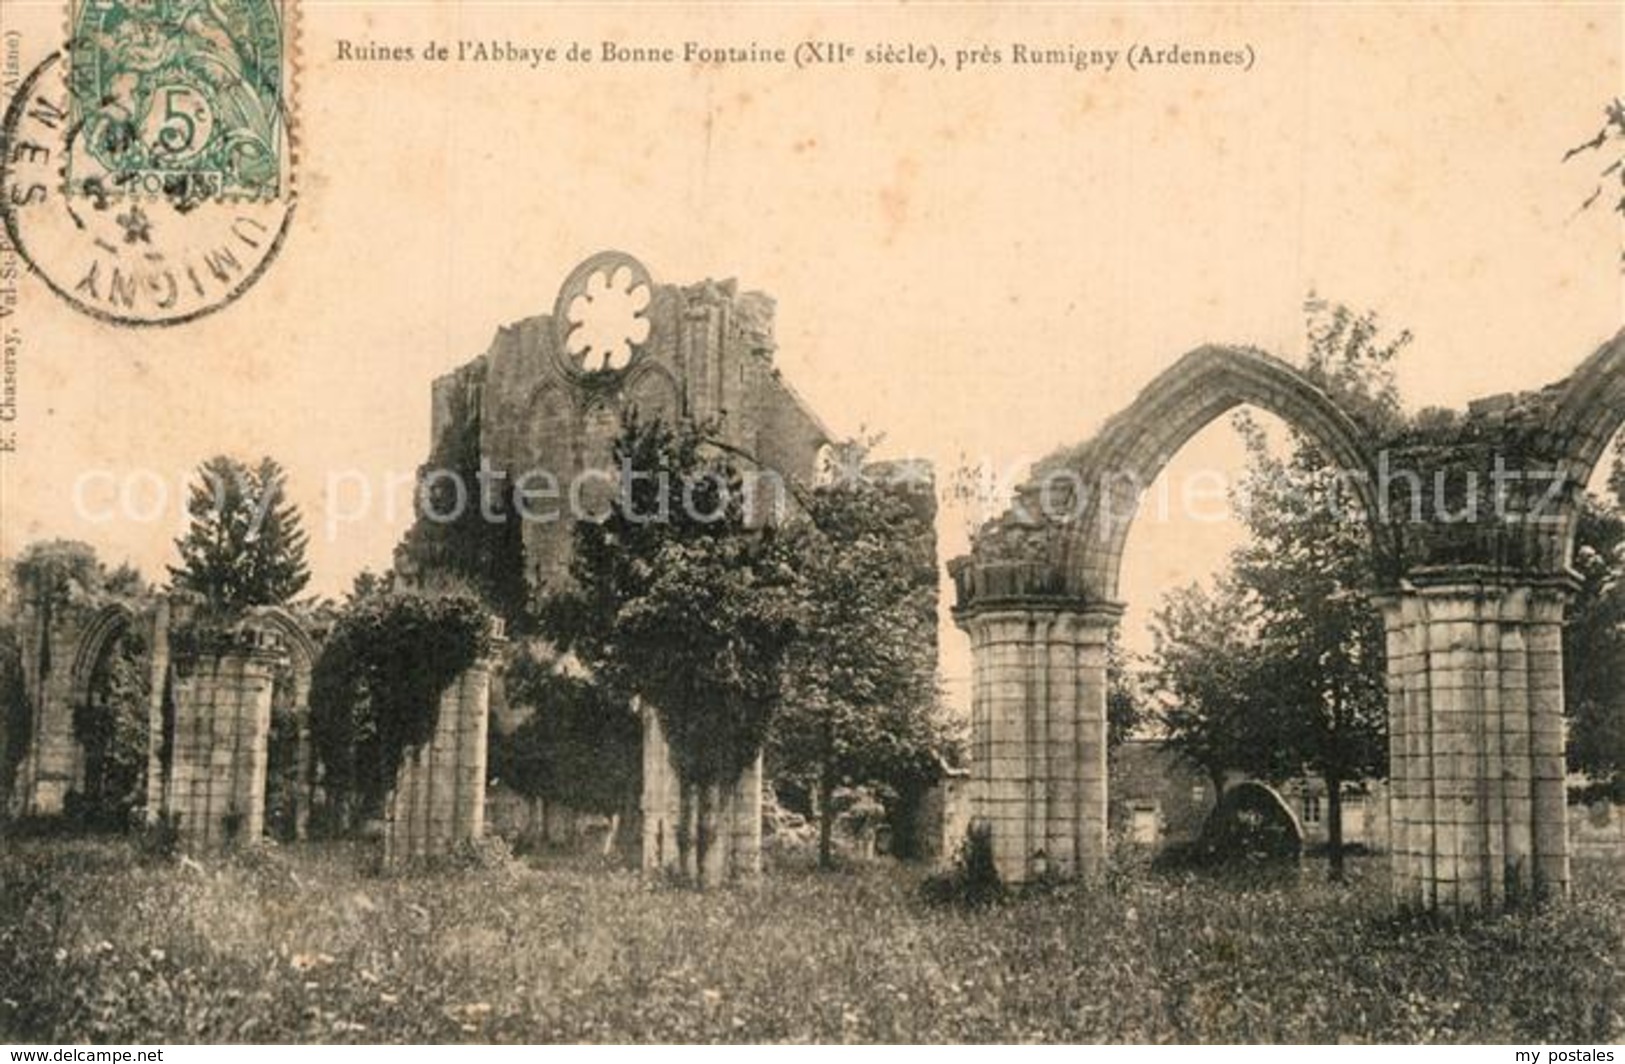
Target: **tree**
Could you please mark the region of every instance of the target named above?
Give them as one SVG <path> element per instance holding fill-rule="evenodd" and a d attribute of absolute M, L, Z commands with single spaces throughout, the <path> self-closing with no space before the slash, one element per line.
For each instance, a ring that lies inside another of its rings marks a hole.
<path fill-rule="evenodd" d="M 8 617 L 0 621 L 0 819 L 9 814 L 17 770 L 30 743 L 32 723 L 32 710 L 22 668 L 22 654 L 19 634 L 15 622 Z"/>
<path fill-rule="evenodd" d="M 771 741 L 774 779 L 816 796 L 820 866 L 833 867 L 833 828 L 839 813 L 837 793 L 862 788 L 876 796 L 897 828 L 903 828 L 925 787 L 940 774 L 940 758 L 952 744 L 951 728 L 939 700 L 936 679 L 936 570 L 933 496 L 911 490 L 877 468 L 874 475 L 853 475 L 816 488 L 804 500 L 807 512 L 792 536 L 803 579 L 797 588 L 803 628 L 785 663 L 784 705 L 775 719 Z M 862 470 L 867 444 L 848 443 L 841 467 Z"/>
<path fill-rule="evenodd" d="M 1164 732 L 1164 744 L 1208 773 L 1216 792 L 1223 792 L 1226 774 L 1235 770 L 1271 781 L 1288 777 L 1296 768 L 1278 740 L 1279 726 L 1272 711 L 1278 703 L 1262 699 L 1257 605 L 1245 588 L 1228 575 L 1218 578 L 1210 589 L 1195 583 L 1168 593 L 1152 621 L 1156 684 L 1166 701 L 1157 716 Z"/>
<path fill-rule="evenodd" d="M 128 825 L 131 810 L 144 803 L 149 746 L 149 698 L 151 685 L 146 640 L 138 631 L 126 630 L 107 647 L 92 673 L 88 701 L 72 706 L 73 732 L 84 754 L 83 789 L 76 795 L 74 812 L 89 824 L 118 829 Z"/>
<path fill-rule="evenodd" d="M 681 863 L 698 886 L 705 886 L 705 860 L 715 835 L 713 790 L 733 785 L 761 751 L 773 711 L 779 705 L 781 668 L 798 631 L 795 557 L 777 528 L 749 526 L 743 505 L 742 479 L 729 454 L 710 445 L 704 428 L 693 423 L 644 422 L 629 409 L 613 449 L 621 484 L 602 522 L 577 522 L 569 588 L 555 591 L 540 607 L 541 630 L 563 651 L 573 651 L 614 696 L 640 699 L 656 713 L 668 741 L 679 786 L 678 850 Z"/>
<path fill-rule="evenodd" d="M 641 784 L 641 723 L 627 701 L 612 697 L 591 678 L 570 672 L 560 660 L 525 646 L 516 646 L 503 672 L 508 705 L 527 708 L 531 714 L 507 735 L 492 735 L 491 775 L 532 802 L 557 803 L 575 809 L 615 816 L 636 808 Z"/>
<path fill-rule="evenodd" d="M 1109 634 L 1107 644 L 1107 704 L 1108 748 L 1113 749 L 1129 739 L 1151 716 L 1144 684 L 1146 677 L 1142 675 L 1137 655 L 1133 655 L 1122 645 L 1120 627 L 1114 625 Z"/>
<path fill-rule="evenodd" d="M 1625 801 L 1625 521 L 1619 506 L 1588 495 L 1582 499 L 1577 519 L 1572 565 L 1580 580 L 1567 612 L 1563 636 L 1565 713 L 1568 718 L 1568 769 L 1584 774 L 1591 780 L 1587 793 Z M 1625 503 L 1625 462 L 1617 448 L 1610 488 L 1615 497 Z"/>
<path fill-rule="evenodd" d="M 1625 215 L 1625 98 L 1613 100 L 1604 108 L 1604 123 L 1591 137 L 1567 151 L 1563 158 L 1563 162 L 1592 153 L 1602 154 L 1607 160 L 1597 175 L 1597 183 L 1581 204 L 1580 209 L 1585 211 L 1601 201 L 1609 212 Z"/>
<path fill-rule="evenodd" d="M 187 504 L 191 522 L 185 535 L 175 541 L 181 564 L 168 567 L 173 586 L 199 593 L 213 610 L 227 616 L 254 606 L 285 604 L 303 590 L 311 577 L 306 562 L 307 537 L 298 508 L 286 498 L 286 475 L 279 465 L 267 456 L 254 467 L 222 454 L 201 464 Z"/>
<path fill-rule="evenodd" d="M 1236 767 L 1273 779 L 1308 771 L 1323 779 L 1327 792 L 1328 851 L 1334 880 L 1343 876 L 1342 785 L 1386 773 L 1386 691 L 1383 621 L 1367 595 L 1377 576 L 1367 517 L 1347 489 L 1346 473 L 1311 438 L 1292 427 L 1285 457 L 1273 452 L 1268 435 L 1244 412 L 1234 419 L 1248 453 L 1248 469 L 1235 497 L 1250 539 L 1234 552 L 1217 600 L 1176 599 L 1165 612 L 1182 639 L 1171 644 L 1180 652 L 1164 659 L 1164 671 L 1198 693 L 1167 720 L 1171 744 L 1194 748 L 1213 762 L 1238 757 Z M 1306 302 L 1307 372 L 1374 438 L 1384 438 L 1403 422 L 1392 364 L 1412 339 L 1407 331 L 1386 338 L 1375 314 L 1327 304 L 1312 295 Z M 1200 613 L 1210 608 L 1226 618 L 1222 625 Z"/>

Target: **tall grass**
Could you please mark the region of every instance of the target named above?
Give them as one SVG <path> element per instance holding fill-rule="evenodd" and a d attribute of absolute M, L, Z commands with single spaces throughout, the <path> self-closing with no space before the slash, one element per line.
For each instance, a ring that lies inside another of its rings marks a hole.
<path fill-rule="evenodd" d="M 124 842 L 17 841 L 0 859 L 0 1040 L 32 1042 L 429 1041 L 1380 1041 L 1599 1042 L 1625 1038 L 1625 887 L 1612 869 L 1587 868 L 1572 902 L 1545 911 L 1451 926 L 1390 916 L 1380 861 L 1359 862 L 1350 886 L 1328 886 L 1313 866 L 1297 879 L 1252 885 L 1140 871 L 1093 890 L 1067 886 L 971 912 L 918 900 L 919 871 L 888 865 L 836 874 L 770 873 L 759 889 L 695 894 L 609 870 L 501 867 L 384 879 L 362 874 L 360 857 L 341 848 L 294 848 L 258 858 L 177 864 L 144 861 Z"/>

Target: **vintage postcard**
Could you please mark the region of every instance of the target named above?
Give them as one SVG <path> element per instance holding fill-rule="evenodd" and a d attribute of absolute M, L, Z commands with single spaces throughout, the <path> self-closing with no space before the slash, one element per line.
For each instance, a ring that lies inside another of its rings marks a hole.
<path fill-rule="evenodd" d="M 1617 4 L 620 4 L 314 0 L 6 0 L 0 28 L 0 1043 L 35 1048 L 293 1043 L 1502 1043 L 1535 1063 L 1609 1060 L 1625 1032 L 1625 343 L 1625 9 Z"/>

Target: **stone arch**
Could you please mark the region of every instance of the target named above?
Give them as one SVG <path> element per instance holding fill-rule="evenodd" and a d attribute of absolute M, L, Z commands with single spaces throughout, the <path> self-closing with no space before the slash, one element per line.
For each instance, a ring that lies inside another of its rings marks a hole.
<path fill-rule="evenodd" d="M 140 611 L 123 602 L 113 602 L 95 611 L 78 631 L 67 678 L 66 696 L 63 704 L 47 710 L 59 718 L 59 727 L 65 728 L 73 749 L 72 788 L 85 798 L 98 793 L 93 778 L 97 752 L 87 746 L 78 728 L 78 711 L 92 707 L 96 700 L 95 686 L 101 670 L 109 655 L 127 635 L 135 631 L 145 639 L 144 653 L 148 684 L 148 697 L 145 713 L 148 733 L 145 772 L 149 780 L 153 767 L 152 752 L 158 743 L 161 720 L 153 715 L 153 707 L 160 696 L 161 656 L 153 641 L 152 615 L 145 609 Z"/>
<path fill-rule="evenodd" d="M 1091 440 L 1039 462 L 1008 512 L 978 532 L 972 556 L 949 563 L 959 596 L 954 617 L 971 636 L 975 662 L 972 721 L 973 801 L 993 827 L 995 858 L 1005 878 L 1019 881 L 1033 875 L 1040 854 L 1046 871 L 1089 875 L 1103 868 L 1107 832 L 1106 643 L 1123 607 L 1116 601 L 1122 552 L 1137 501 L 1182 445 L 1213 420 L 1244 403 L 1271 412 L 1296 427 L 1340 465 L 1371 529 L 1380 564 L 1397 562 L 1397 545 L 1383 529 L 1373 448 L 1354 419 L 1306 375 L 1280 360 L 1248 347 L 1205 346 L 1189 352 L 1153 381 Z"/>
<path fill-rule="evenodd" d="M 669 421 L 681 412 L 681 386 L 671 371 L 659 363 L 645 360 L 631 371 L 623 391 L 625 404 L 635 407 L 643 418 L 660 417 Z"/>
<path fill-rule="evenodd" d="M 1396 548 L 1379 520 L 1376 463 L 1360 427 L 1323 389 L 1288 363 L 1252 348 L 1207 346 L 1191 351 L 1151 382 L 1128 408 L 1114 416 L 1089 443 L 1039 465 L 1035 473 L 1041 484 L 1059 474 L 1085 493 L 1073 506 L 1080 519 L 1070 522 L 1056 560 L 1067 589 L 1098 602 L 1116 601 L 1121 559 L 1138 500 L 1187 441 L 1226 412 L 1247 404 L 1278 416 L 1317 443 L 1348 475 L 1347 481 L 1367 518 L 1380 558 L 1391 559 Z"/>
<path fill-rule="evenodd" d="M 288 652 L 292 666 L 297 671 L 301 671 L 308 678 L 318 654 L 316 644 L 304 627 L 287 609 L 277 606 L 260 606 L 250 610 L 245 621 L 247 626 L 269 631 L 282 640 Z"/>
<path fill-rule="evenodd" d="M 972 800 L 976 815 L 992 828 L 995 863 L 1008 881 L 1031 879 L 1038 854 L 1060 874 L 1096 874 L 1106 851 L 1106 642 L 1118 616 L 1117 575 L 1133 502 L 1183 443 L 1214 418 L 1243 402 L 1269 410 L 1296 426 L 1351 472 L 1377 547 L 1388 695 L 1391 877 L 1399 905 L 1450 911 L 1505 908 L 1570 888 L 1564 754 L 1562 623 L 1573 575 L 1565 568 L 1579 492 L 1625 420 L 1625 336 L 1624 332 L 1588 359 L 1570 379 L 1538 392 L 1475 400 L 1464 414 L 1419 421 L 1388 440 L 1367 442 L 1352 418 L 1306 376 L 1248 348 L 1198 348 L 1161 376 L 1092 440 L 1041 463 L 1008 512 L 978 531 L 972 554 L 949 563 L 958 596 L 954 617 L 973 642 Z M 1487 482 L 1497 489 L 1494 508 L 1443 512 L 1457 474 L 1463 491 Z M 1070 473 L 1082 504 L 1059 512 L 1045 476 Z M 1402 526 L 1379 496 L 1408 478 L 1413 508 Z M 1560 523 L 1536 522 L 1556 477 Z M 1376 469 L 1371 448 L 1381 445 L 1398 458 L 1398 470 Z"/>
<path fill-rule="evenodd" d="M 127 631 L 135 621 L 136 613 L 124 603 L 115 603 L 104 607 L 95 613 L 82 629 L 76 644 L 70 671 L 69 706 L 82 704 L 90 695 L 90 689 L 96 669 L 102 658 L 115 641 Z"/>
<path fill-rule="evenodd" d="M 1569 378 L 1555 387 L 1560 392 L 1553 428 L 1565 451 L 1564 467 L 1559 471 L 1569 486 L 1568 501 L 1576 500 L 1594 474 L 1612 441 L 1625 426 L 1625 330 L 1622 330 L 1586 358 Z M 1564 566 L 1571 560 L 1578 508 L 1570 504 L 1564 510 L 1560 527 L 1560 557 Z"/>

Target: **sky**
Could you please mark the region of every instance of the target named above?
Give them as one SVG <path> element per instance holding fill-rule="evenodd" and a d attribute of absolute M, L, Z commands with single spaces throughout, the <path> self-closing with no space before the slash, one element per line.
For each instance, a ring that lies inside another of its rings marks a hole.
<path fill-rule="evenodd" d="M 1302 351 L 1302 303 L 1308 291 L 1377 313 L 1417 336 L 1398 372 L 1409 404 L 1450 406 L 1559 379 L 1621 325 L 1620 227 L 1604 210 L 1576 211 L 1595 183 L 1595 159 L 1561 163 L 1564 151 L 1593 133 L 1622 81 L 1619 6 L 1060 7 L 721 5 L 685 7 L 304 3 L 299 21 L 299 204 L 287 246 L 258 284 L 227 310 L 176 329 L 127 330 L 92 321 L 26 279 L 21 290 L 18 453 L 0 455 L 0 553 L 48 536 L 78 537 L 158 578 L 171 555 L 187 470 L 215 451 L 279 458 L 312 532 L 313 590 L 339 594 L 362 567 L 384 567 L 407 521 L 406 505 L 342 523 L 324 497 L 333 481 L 402 484 L 428 453 L 429 381 L 482 352 L 500 325 L 550 310 L 563 277 L 588 254 L 611 247 L 634 253 L 662 283 L 731 277 L 777 298 L 778 365 L 836 433 L 885 432 L 884 454 L 1015 471 L 1058 446 L 1082 440 L 1183 353 L 1206 342 L 1251 344 L 1292 359 Z M 855 63 L 837 68 L 385 63 L 338 60 L 340 42 L 421 46 L 431 39 L 645 45 L 784 43 L 824 39 L 874 45 L 932 42 L 948 53 L 981 45 L 1124 49 L 1133 44 L 1252 48 L 1252 69 L 1012 66 L 960 71 Z M 1131 534 L 1123 582 L 1132 642 L 1162 592 L 1213 571 L 1237 536 L 1233 521 L 1144 518 Z M 72 504 L 73 484 L 90 469 L 108 471 L 160 519 L 93 521 Z M 1172 480 L 1237 470 L 1241 452 L 1222 423 L 1191 441 L 1166 472 Z M 38 57 L 61 35 L 61 4 L 11 0 L 0 23 Z M 966 639 L 945 622 L 940 646 L 951 691 L 969 670 Z M 944 560 L 964 550 L 966 515 L 945 512 L 938 535 Z"/>

